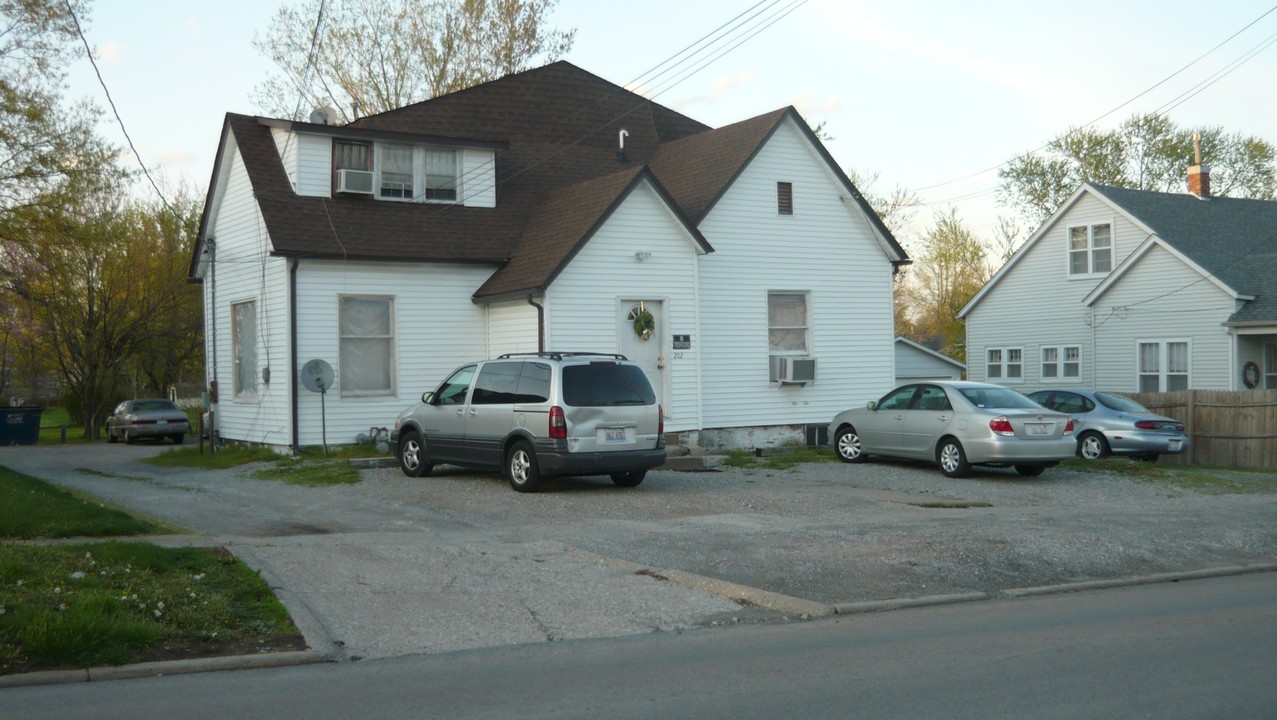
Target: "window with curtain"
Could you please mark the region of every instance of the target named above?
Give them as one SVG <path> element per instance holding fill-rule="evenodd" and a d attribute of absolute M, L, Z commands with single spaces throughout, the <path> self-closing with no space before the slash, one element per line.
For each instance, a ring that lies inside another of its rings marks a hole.
<path fill-rule="evenodd" d="M 339 298 L 339 342 L 340 386 L 342 395 L 386 395 L 395 393 L 393 299 L 386 297 L 347 296 Z"/>
<path fill-rule="evenodd" d="M 425 152 L 425 169 L 426 191 L 425 197 L 429 201 L 446 201 L 453 202 L 457 200 L 458 178 L 458 154 L 457 150 L 427 148 Z"/>
<path fill-rule="evenodd" d="M 1277 343 L 1266 343 L 1264 346 L 1264 382 L 1263 387 L 1266 389 L 1277 389 Z"/>
<path fill-rule="evenodd" d="M 412 200 L 415 196 L 414 187 L 413 149 L 412 145 L 392 144 L 387 143 L 377 145 L 380 172 L 379 195 L 384 198 Z"/>
<path fill-rule="evenodd" d="M 337 140 L 334 146 L 334 161 L 336 169 L 343 169 L 367 171 L 372 170 L 371 159 L 371 144 Z"/>
<path fill-rule="evenodd" d="M 233 395 L 237 398 L 244 396 L 255 396 L 258 391 L 258 347 L 256 301 L 249 301 L 232 304 L 231 318 L 232 323 L 233 383 Z"/>
<path fill-rule="evenodd" d="M 808 296 L 804 293 L 790 293 L 774 292 L 768 294 L 768 321 L 769 349 L 772 354 L 796 354 L 808 352 Z"/>
<path fill-rule="evenodd" d="M 1189 389 L 1189 345 L 1187 341 L 1139 341 L 1137 352 L 1137 365 L 1138 387 L 1140 392 L 1169 392 Z"/>
<path fill-rule="evenodd" d="M 1023 379 L 1023 349 L 1018 347 L 1010 347 L 1008 348 L 987 348 L 986 353 L 986 379 L 992 381 L 1005 380 L 1013 380 L 1018 381 Z"/>
<path fill-rule="evenodd" d="M 1080 377 L 1080 346 L 1043 346 L 1041 350 L 1041 376 L 1042 380 L 1063 379 L 1075 379 Z"/>

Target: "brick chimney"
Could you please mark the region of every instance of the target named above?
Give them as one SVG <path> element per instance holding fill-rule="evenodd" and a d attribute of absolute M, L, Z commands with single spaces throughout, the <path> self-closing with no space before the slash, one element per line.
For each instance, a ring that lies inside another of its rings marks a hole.
<path fill-rule="evenodd" d="M 1191 194 L 1199 198 L 1210 198 L 1210 166 L 1201 163 L 1200 139 L 1200 133 L 1194 133 L 1194 165 L 1188 167 L 1187 172 L 1188 189 Z"/>

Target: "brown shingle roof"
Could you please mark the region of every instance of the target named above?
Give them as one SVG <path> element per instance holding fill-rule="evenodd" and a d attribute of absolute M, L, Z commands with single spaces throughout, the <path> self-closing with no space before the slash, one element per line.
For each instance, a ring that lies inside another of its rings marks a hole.
<path fill-rule="evenodd" d="M 348 126 L 357 130 L 497 143 L 497 207 L 493 208 L 379 201 L 366 197 L 313 198 L 295 195 L 283 168 L 266 120 L 228 113 L 225 127 L 238 144 L 276 254 L 291 256 L 429 262 L 508 263 L 475 296 L 488 297 L 547 286 L 618 201 L 644 175 L 689 222 L 689 230 L 703 243 L 695 227 L 783 119 L 791 114 L 807 133 L 811 132 L 790 107 L 715 130 L 563 61 L 357 121 Z M 618 132 L 626 129 L 625 158 L 618 158 Z M 847 180 L 848 188 L 876 222 L 876 218 Z"/>

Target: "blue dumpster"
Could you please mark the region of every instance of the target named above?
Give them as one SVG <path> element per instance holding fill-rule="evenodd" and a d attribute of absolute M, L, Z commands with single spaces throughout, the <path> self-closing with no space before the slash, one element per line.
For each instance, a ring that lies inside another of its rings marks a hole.
<path fill-rule="evenodd" d="M 36 407 L 10 407 L 0 409 L 0 445 L 32 445 L 37 443 L 39 439 L 41 414 L 44 408 Z"/>

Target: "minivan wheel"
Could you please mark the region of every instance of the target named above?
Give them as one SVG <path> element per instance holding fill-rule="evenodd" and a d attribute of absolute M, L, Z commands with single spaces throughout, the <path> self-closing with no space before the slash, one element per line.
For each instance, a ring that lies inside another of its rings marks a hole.
<path fill-rule="evenodd" d="M 960 443 L 955 438 L 945 438 L 941 443 L 937 453 L 937 458 L 941 471 L 946 477 L 955 478 L 966 477 L 972 468 L 965 458 L 965 453 Z"/>
<path fill-rule="evenodd" d="M 642 483 L 646 475 L 646 471 L 637 471 L 635 472 L 613 473 L 610 476 L 614 484 L 620 487 L 635 487 Z"/>
<path fill-rule="evenodd" d="M 408 431 L 402 437 L 399 442 L 397 455 L 402 472 L 409 477 L 422 477 L 428 475 L 433 470 L 433 465 L 425 461 L 425 451 L 421 436 L 417 431 Z"/>
<path fill-rule="evenodd" d="M 534 450 L 531 444 L 526 441 L 518 441 L 512 446 L 507 455 L 505 463 L 505 473 L 508 481 L 513 489 L 519 492 L 527 493 L 536 492 L 541 488 L 542 482 Z"/>
<path fill-rule="evenodd" d="M 846 427 L 838 430 L 835 441 L 836 454 L 841 461 L 851 463 L 863 462 L 865 457 L 861 440 L 854 428 Z"/>

